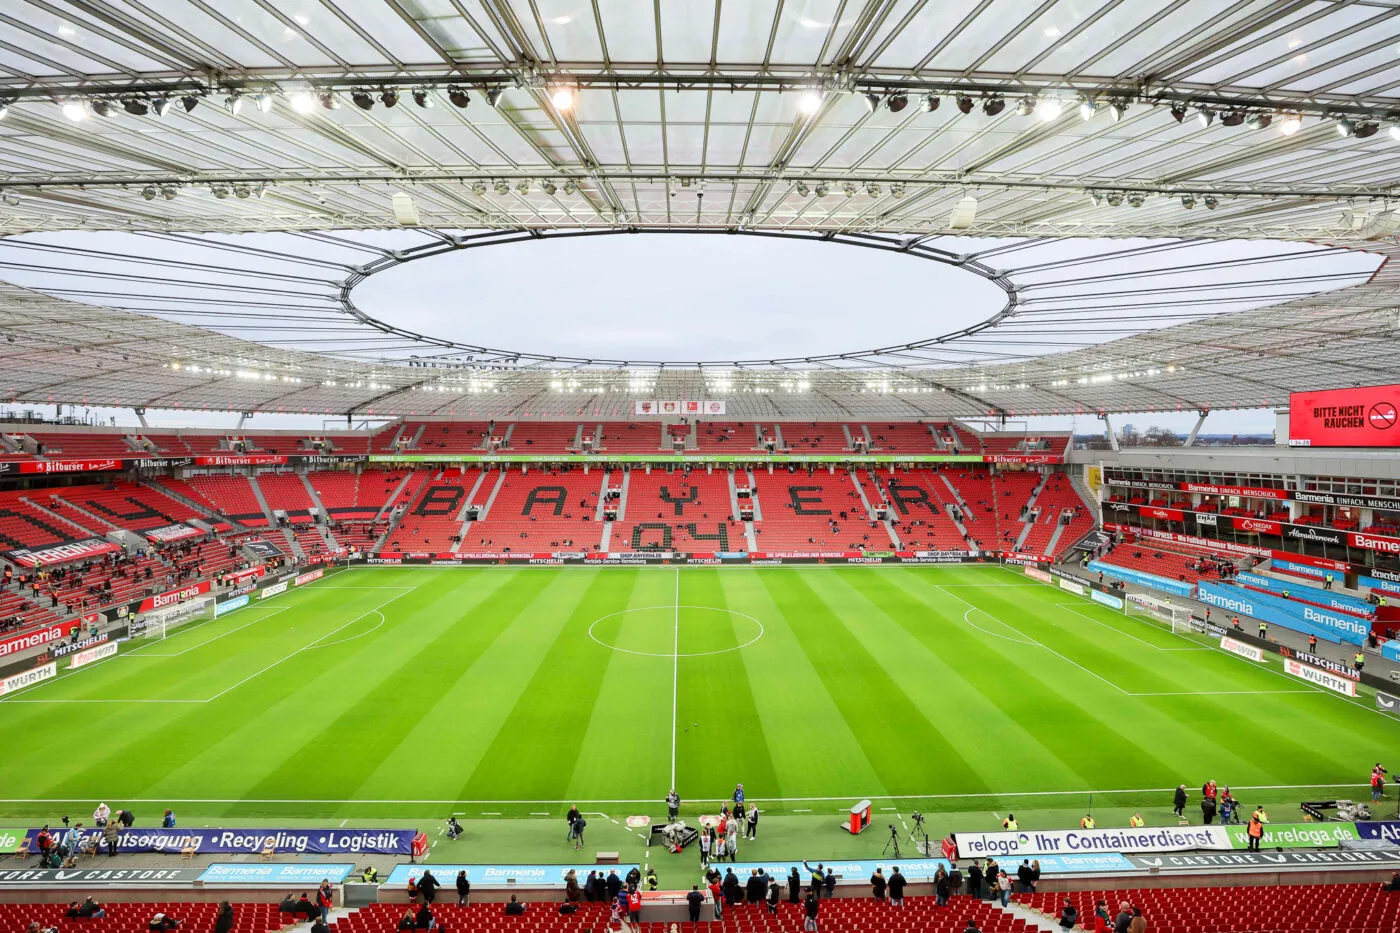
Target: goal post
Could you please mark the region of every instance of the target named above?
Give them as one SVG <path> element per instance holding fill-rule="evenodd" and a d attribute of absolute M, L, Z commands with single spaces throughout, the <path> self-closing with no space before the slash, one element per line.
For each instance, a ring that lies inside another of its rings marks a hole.
<path fill-rule="evenodd" d="M 136 622 L 130 626 L 131 637 L 159 640 L 166 638 L 169 631 L 203 614 L 212 601 L 207 599 L 189 601 L 164 609 L 147 612 Z"/>
<path fill-rule="evenodd" d="M 1190 610 L 1183 606 L 1174 605 L 1169 598 L 1161 598 L 1143 594 L 1127 594 L 1125 608 L 1129 616 L 1145 619 L 1166 627 L 1174 633 L 1188 633 L 1192 631 Z"/>

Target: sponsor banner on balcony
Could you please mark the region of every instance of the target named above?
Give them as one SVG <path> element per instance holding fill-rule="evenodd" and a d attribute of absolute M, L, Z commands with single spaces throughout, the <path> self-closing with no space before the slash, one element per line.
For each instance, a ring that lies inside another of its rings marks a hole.
<path fill-rule="evenodd" d="M 1264 662 L 1264 657 L 1262 649 L 1225 635 L 1221 637 L 1220 647 L 1225 651 L 1256 662 Z"/>
<path fill-rule="evenodd" d="M 1374 607 L 1361 598 L 1293 581 L 1288 581 L 1246 572 L 1236 574 L 1235 581 L 1243 585 L 1281 595 L 1286 593 L 1293 598 L 1370 619 L 1374 614 Z"/>
<path fill-rule="evenodd" d="M 269 846 L 277 853 L 320 854 L 326 855 L 367 854 L 408 855 L 416 830 L 384 829 L 308 829 L 134 828 L 120 831 L 118 849 L 131 853 L 179 853 L 188 848 L 206 854 L 236 854 L 259 855 Z M 84 848 L 100 839 L 102 830 L 94 828 L 82 832 L 80 847 Z M 27 830 L 30 853 L 37 853 L 38 828 Z"/>
<path fill-rule="evenodd" d="M 1229 612 L 1246 615 L 1258 620 L 1316 634 L 1330 640 L 1361 644 L 1369 632 L 1369 624 L 1354 616 L 1285 599 L 1281 597 L 1203 580 L 1198 585 L 1198 599 L 1204 603 Z"/>
<path fill-rule="evenodd" d="M 1292 493 L 1292 497 L 1297 501 L 1309 503 L 1351 507 L 1389 509 L 1400 509 L 1400 499 L 1382 497 L 1313 492 L 1300 490 Z"/>
<path fill-rule="evenodd" d="M 1091 571 L 1104 573 L 1105 576 L 1179 596 L 1190 597 L 1195 589 L 1188 583 L 1159 576 L 1132 569 L 1126 568 L 1096 560 L 1089 563 L 1088 567 Z"/>
<path fill-rule="evenodd" d="M 1162 520 L 1180 522 L 1184 521 L 1185 514 L 1182 510 L 1169 508 L 1142 505 L 1138 507 L 1140 514 L 1146 517 Z"/>
<path fill-rule="evenodd" d="M 24 548 L 7 551 L 4 556 L 11 562 L 26 567 L 37 567 L 89 558 L 120 550 L 119 546 L 101 538 L 94 537 L 75 542 L 36 549 Z"/>
<path fill-rule="evenodd" d="M 982 460 L 988 463 L 1042 464 L 1057 464 L 1065 462 L 1063 456 L 1051 453 L 1041 453 L 1037 454 L 1005 454 L 983 455 Z"/>
<path fill-rule="evenodd" d="M 1193 512 L 1195 522 L 1198 526 L 1215 527 L 1218 523 L 1218 517 L 1215 513 L 1209 512 Z"/>
<path fill-rule="evenodd" d="M 8 694 L 56 677 L 57 667 L 56 661 L 41 666 L 0 680 L 0 695 Z"/>
<path fill-rule="evenodd" d="M 76 653 L 69 662 L 68 669 L 75 669 L 116 655 L 118 650 L 117 644 L 110 642 L 105 644 L 100 644 Z"/>
<path fill-rule="evenodd" d="M 1288 490 L 1253 487 L 1208 484 L 1187 482 L 1177 484 L 1180 490 L 1193 493 L 1221 496 L 1232 496 L 1252 498 L 1262 498 L 1278 500 L 1287 500 L 1290 496 Z"/>
<path fill-rule="evenodd" d="M 73 473 L 103 471 L 114 471 L 122 469 L 124 464 L 122 458 L 81 459 L 73 458 L 58 458 L 42 460 L 0 462 L 0 474 L 40 474 Z"/>
<path fill-rule="evenodd" d="M 185 886 L 197 880 L 201 872 L 199 868 L 161 868 L 153 867 L 127 868 L 94 868 L 50 869 L 28 868 L 0 869 L 0 886 L 30 885 L 35 886 L 49 885 L 84 888 L 91 886 L 104 887 L 137 885 L 142 886 Z M 13 851 L 18 845 L 12 834 L 0 832 L 0 846 L 6 851 Z"/>
<path fill-rule="evenodd" d="M 1233 847 L 1224 826 L 1164 827 L 1133 829 L 1083 829 L 974 833 L 958 832 L 954 834 L 960 858 L 1024 858 L 1040 856 L 1086 853 L 1149 853 L 1200 850 L 1229 850 Z"/>
<path fill-rule="evenodd" d="M 1230 553 L 1262 557 L 1272 557 L 1272 551 L 1268 548 L 1188 535 L 1174 532 L 1128 526 L 1106 526 L 1106 530 L 1121 530 L 1134 533 L 1144 537 L 1193 545 Z"/>
<path fill-rule="evenodd" d="M 1284 671 L 1290 675 L 1344 695 L 1352 697 L 1356 696 L 1356 682 L 1327 671 L 1304 664 L 1293 658 L 1284 658 Z"/>
<path fill-rule="evenodd" d="M 201 535 L 203 533 L 198 529 L 182 523 L 177 523 L 152 529 L 148 529 L 141 532 L 148 540 L 161 543 L 167 543 Z"/>
<path fill-rule="evenodd" d="M 323 879 L 335 884 L 342 884 L 356 868 L 352 863 L 288 863 L 266 864 L 242 863 L 212 863 L 198 877 L 198 881 L 204 884 L 229 884 L 249 886 L 268 885 L 280 888 L 308 888 L 317 886 Z M 443 879 L 450 881 L 450 875 Z"/>
<path fill-rule="evenodd" d="M 1274 521 L 1234 516 L 1231 520 L 1232 527 L 1237 531 L 1258 534 L 1282 535 L 1282 524 Z"/>
<path fill-rule="evenodd" d="M 284 455 L 272 454 L 213 454 L 195 457 L 195 466 L 245 466 L 268 465 L 285 465 L 288 461 L 288 457 Z"/>
<path fill-rule="evenodd" d="M 1309 525 L 1298 525 L 1290 524 L 1284 527 L 1284 537 L 1290 541 L 1307 542 L 1338 546 L 1345 544 L 1345 532 Z"/>
<path fill-rule="evenodd" d="M 1366 533 L 1353 533 L 1347 535 L 1348 544 L 1354 547 L 1358 547 L 1393 555 L 1400 554 L 1400 538 L 1396 538 Z"/>
<path fill-rule="evenodd" d="M 139 613 L 148 613 L 152 611 L 169 607 L 209 592 L 212 586 L 212 581 L 205 580 L 148 597 L 138 603 L 131 611 Z"/>
<path fill-rule="evenodd" d="M 1198 872 L 1202 870 L 1274 868 L 1295 866 L 1318 867 L 1340 866 L 1361 867 L 1371 866 L 1391 870 L 1400 860 L 1400 851 L 1370 850 L 1341 850 L 1295 851 L 1285 850 L 1274 852 L 1256 852 L 1238 851 L 1227 853 L 1211 853 L 1150 856 L 1129 856 L 1129 860 L 1135 867 L 1157 871 L 1189 871 Z"/>
<path fill-rule="evenodd" d="M 65 622 L 57 623 L 29 632 L 0 640 L 0 658 L 35 648 L 70 637 L 78 628 L 80 623 L 76 620 L 70 620 Z"/>
<path fill-rule="evenodd" d="M 1162 490 L 1174 490 L 1178 489 L 1178 484 L 1170 481 L 1155 481 L 1117 477 L 1111 467 L 1105 480 L 1108 485 L 1125 486 L 1131 488 Z"/>

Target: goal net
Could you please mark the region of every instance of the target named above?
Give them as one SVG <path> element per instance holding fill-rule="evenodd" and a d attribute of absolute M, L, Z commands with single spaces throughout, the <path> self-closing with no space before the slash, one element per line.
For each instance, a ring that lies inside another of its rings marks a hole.
<path fill-rule="evenodd" d="M 170 630 L 202 615 L 210 604 L 210 599 L 188 601 L 168 608 L 145 613 L 141 619 L 131 625 L 130 630 L 132 637 L 164 639 Z"/>
<path fill-rule="evenodd" d="M 1187 633 L 1191 631 L 1191 612 L 1186 607 L 1173 605 L 1170 599 L 1156 597 L 1144 594 L 1129 594 L 1126 598 L 1126 611 L 1131 616 L 1146 619 L 1168 628 L 1174 633 Z"/>

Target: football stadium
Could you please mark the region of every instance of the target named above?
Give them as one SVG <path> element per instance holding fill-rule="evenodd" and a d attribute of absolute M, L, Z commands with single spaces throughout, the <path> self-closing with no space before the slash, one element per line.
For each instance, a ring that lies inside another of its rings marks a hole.
<path fill-rule="evenodd" d="M 1385 933 L 1400 929 L 1400 722 L 1400 270 L 1400 19 L 1388 1 L 774 0 L 8 0 L 0 14 L 0 919 L 20 933 L 392 933 L 820 933 Z"/>

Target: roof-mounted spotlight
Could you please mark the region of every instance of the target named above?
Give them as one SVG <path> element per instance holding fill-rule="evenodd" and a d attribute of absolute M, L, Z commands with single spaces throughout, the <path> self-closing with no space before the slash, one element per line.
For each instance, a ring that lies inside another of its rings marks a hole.
<path fill-rule="evenodd" d="M 1350 137 L 1356 134 L 1356 125 L 1352 120 L 1345 118 L 1336 119 L 1335 127 L 1339 135 L 1345 137 Z"/>
<path fill-rule="evenodd" d="M 426 89 L 416 89 L 412 91 L 412 99 L 416 106 L 420 108 L 427 109 L 434 107 L 435 103 L 434 99 Z"/>
<path fill-rule="evenodd" d="M 199 102 L 199 97 L 195 95 L 183 95 L 180 100 L 181 105 L 187 114 L 195 109 Z"/>
<path fill-rule="evenodd" d="M 806 183 L 801 181 L 798 181 L 795 186 L 796 193 L 801 197 L 805 198 L 810 195 L 810 190 Z"/>
<path fill-rule="evenodd" d="M 1133 192 L 1128 195 L 1127 200 L 1130 206 L 1134 208 L 1139 208 L 1144 205 L 1145 198 L 1143 194 L 1138 192 Z"/>
<path fill-rule="evenodd" d="M 578 185 L 572 178 L 566 181 L 563 191 L 567 195 L 573 195 L 577 193 L 578 189 Z"/>
<path fill-rule="evenodd" d="M 1187 105 L 1180 103 L 1172 103 L 1170 110 L 1170 115 L 1178 124 L 1182 123 L 1188 111 Z"/>
<path fill-rule="evenodd" d="M 62 104 L 61 110 L 64 116 L 74 122 L 80 122 L 86 119 L 88 112 L 86 103 L 79 99 L 71 99 Z"/>
<path fill-rule="evenodd" d="M 572 89 L 568 87 L 560 87 L 551 92 L 551 102 L 557 110 L 564 111 L 571 109 L 574 105 L 574 93 Z"/>
<path fill-rule="evenodd" d="M 873 92 L 869 92 L 863 95 L 863 100 L 866 106 L 868 112 L 874 112 L 880 105 L 881 101 L 881 97 L 877 94 Z"/>
<path fill-rule="evenodd" d="M 157 197 L 158 193 L 157 189 L 153 186 L 148 185 L 142 189 L 141 194 L 144 200 L 151 201 Z"/>
<path fill-rule="evenodd" d="M 177 196 L 178 190 L 176 187 L 169 185 L 161 186 L 160 194 L 166 200 L 172 200 Z"/>
<path fill-rule="evenodd" d="M 334 91 L 326 90 L 319 95 L 319 102 L 323 109 L 330 110 L 335 110 L 340 109 L 341 105 L 339 98 Z"/>
<path fill-rule="evenodd" d="M 1123 201 L 1123 196 L 1122 192 L 1112 191 L 1106 195 L 1107 204 L 1111 207 L 1117 207 L 1121 205 Z"/>
<path fill-rule="evenodd" d="M 530 190 L 530 183 L 528 179 L 523 179 L 518 181 L 515 187 L 518 194 L 523 195 L 527 195 Z"/>
<path fill-rule="evenodd" d="M 1266 128 L 1271 125 L 1273 118 L 1272 114 L 1265 112 L 1255 112 L 1250 114 L 1246 117 L 1245 124 L 1249 129 L 1261 129 Z"/>
<path fill-rule="evenodd" d="M 127 98 L 121 102 L 123 110 L 127 113 L 132 115 L 143 116 L 148 114 L 150 109 L 148 104 L 144 101 L 138 98 Z"/>
<path fill-rule="evenodd" d="M 1052 97 L 1047 97 L 1039 100 L 1035 111 L 1037 118 L 1043 122 L 1052 122 L 1061 116 L 1063 108 L 1062 101 Z"/>
<path fill-rule="evenodd" d="M 1294 113 L 1286 113 L 1281 115 L 1279 126 L 1280 133 L 1284 136 L 1291 136 L 1300 130 L 1302 126 L 1302 118 L 1300 114 Z"/>
<path fill-rule="evenodd" d="M 380 100 L 386 108 L 393 108 L 398 102 L 399 98 L 399 94 L 397 90 L 392 88 L 387 88 L 382 90 L 380 96 Z"/>
<path fill-rule="evenodd" d="M 152 100 L 150 104 L 151 112 L 157 117 L 163 117 L 169 112 L 172 102 L 169 98 L 157 97 Z"/>
<path fill-rule="evenodd" d="M 1018 100 L 1015 110 L 1016 115 L 1023 117 L 1028 116 L 1034 111 L 1035 101 L 1033 97 L 1023 97 Z"/>
<path fill-rule="evenodd" d="M 465 89 L 458 87 L 450 87 L 447 94 L 449 101 L 454 107 L 460 108 L 466 108 L 470 102 L 470 97 Z"/>
<path fill-rule="evenodd" d="M 0 119 L 4 119 L 8 112 L 10 104 L 9 100 L 0 99 Z"/>
<path fill-rule="evenodd" d="M 503 86 L 496 87 L 487 89 L 485 93 L 485 99 L 488 105 L 494 109 L 497 107 L 505 92 L 506 88 Z"/>
<path fill-rule="evenodd" d="M 983 101 L 983 112 L 988 116 L 996 116 L 1005 110 L 1006 104 L 1004 98 L 997 96 L 985 98 Z"/>
<path fill-rule="evenodd" d="M 225 99 L 225 104 L 226 108 L 230 114 L 236 116 L 240 113 L 243 106 L 244 100 L 243 95 L 235 93 Z"/>
<path fill-rule="evenodd" d="M 867 195 L 873 198 L 881 197 L 882 189 L 879 183 L 871 181 L 867 183 L 865 188 Z"/>
<path fill-rule="evenodd" d="M 109 117 L 114 111 L 114 104 L 110 101 L 99 99 L 91 102 L 91 108 L 93 113 L 100 117 Z"/>
<path fill-rule="evenodd" d="M 1092 99 L 1086 99 L 1080 103 L 1078 110 L 1082 120 L 1088 121 L 1093 118 L 1098 109 L 1098 105 L 1096 101 Z"/>
<path fill-rule="evenodd" d="M 1214 210 L 1218 205 L 1218 201 L 1216 197 L 1212 195 L 1205 195 L 1202 202 L 1208 210 Z"/>
<path fill-rule="evenodd" d="M 1231 110 L 1221 114 L 1221 125 L 1229 127 L 1236 127 L 1244 124 L 1247 118 L 1246 112 L 1241 110 Z"/>
<path fill-rule="evenodd" d="M 473 194 L 480 196 L 484 196 L 487 189 L 485 182 L 481 180 L 476 180 L 471 183 L 470 188 Z"/>
<path fill-rule="evenodd" d="M 903 198 L 905 191 L 905 183 L 901 182 L 892 182 L 890 186 L 890 193 L 895 198 Z"/>
<path fill-rule="evenodd" d="M 964 114 L 970 113 L 974 105 L 973 97 L 964 94 L 956 96 L 956 104 L 959 111 Z"/>
<path fill-rule="evenodd" d="M 1101 192 L 1095 191 L 1089 191 L 1088 193 L 1092 206 L 1097 207 L 1103 206 L 1104 198 Z"/>
<path fill-rule="evenodd" d="M 374 105 L 374 98 L 368 91 L 362 90 L 355 90 L 351 92 L 351 99 L 354 105 L 362 110 L 368 111 L 372 109 Z"/>
<path fill-rule="evenodd" d="M 1110 118 L 1114 123 L 1119 122 L 1126 113 L 1128 109 L 1128 102 L 1119 98 L 1118 100 L 1111 101 L 1108 109 Z"/>
<path fill-rule="evenodd" d="M 250 187 L 244 184 L 239 184 L 234 186 L 233 191 L 234 195 L 239 199 L 248 199 L 252 193 Z"/>
<path fill-rule="evenodd" d="M 1208 128 L 1214 120 L 1215 116 L 1215 112 L 1201 106 L 1197 111 L 1196 116 L 1199 123 L 1202 128 Z"/>
<path fill-rule="evenodd" d="M 847 181 L 842 184 L 843 194 L 848 198 L 855 196 L 858 190 L 857 185 L 852 181 Z"/>
<path fill-rule="evenodd" d="M 255 100 L 256 107 L 259 112 L 264 114 L 270 112 L 273 102 L 273 96 L 270 92 L 264 91 L 256 95 Z"/>
<path fill-rule="evenodd" d="M 1190 194 L 1183 194 L 1180 199 L 1181 204 L 1183 208 L 1190 210 L 1194 208 L 1196 203 L 1196 199 L 1194 195 Z"/>
<path fill-rule="evenodd" d="M 299 90 L 289 95 L 289 103 L 294 112 L 303 115 L 307 115 L 313 112 L 316 108 L 318 101 L 317 97 L 309 90 Z"/>
<path fill-rule="evenodd" d="M 809 89 L 801 94 L 798 100 L 798 111 L 807 115 L 815 114 L 820 108 L 822 103 L 822 95 L 819 91 Z"/>
<path fill-rule="evenodd" d="M 822 181 L 817 183 L 814 189 L 815 195 L 820 198 L 823 198 L 829 194 L 830 188 L 826 182 Z"/>
<path fill-rule="evenodd" d="M 230 195 L 230 191 L 228 187 L 220 185 L 211 187 L 211 193 L 217 200 L 226 200 Z"/>
<path fill-rule="evenodd" d="M 939 97 L 935 94 L 930 93 L 925 96 L 921 103 L 922 112 L 929 113 L 937 110 L 941 102 Z"/>
<path fill-rule="evenodd" d="M 503 196 L 509 193 L 509 183 L 502 179 L 496 181 L 493 186 L 495 194 Z"/>
<path fill-rule="evenodd" d="M 551 180 L 546 179 L 542 183 L 542 189 L 546 195 L 553 196 L 557 190 L 556 184 Z"/>
<path fill-rule="evenodd" d="M 888 97 L 886 103 L 889 110 L 894 113 L 900 112 L 907 107 L 908 101 L 908 95 L 902 92 L 896 92 Z"/>
<path fill-rule="evenodd" d="M 1363 121 L 1355 124 L 1355 132 L 1354 134 L 1357 139 L 1364 139 L 1376 135 L 1380 128 L 1380 124 L 1373 121 Z"/>

